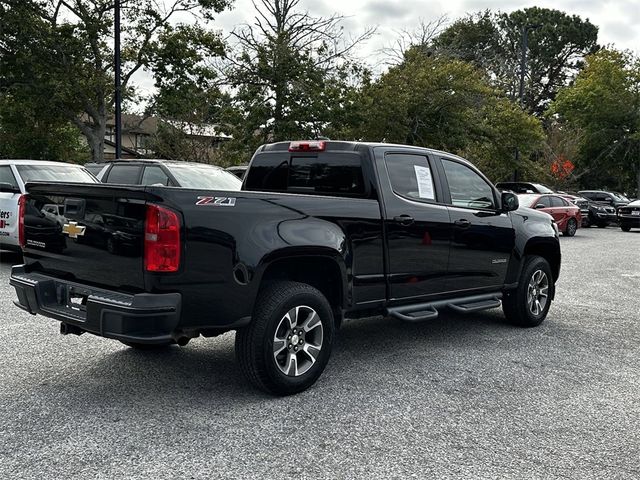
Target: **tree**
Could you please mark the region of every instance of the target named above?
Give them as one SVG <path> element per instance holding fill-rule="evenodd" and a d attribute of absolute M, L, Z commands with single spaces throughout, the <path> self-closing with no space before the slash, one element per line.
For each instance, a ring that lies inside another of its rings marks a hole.
<path fill-rule="evenodd" d="M 255 2 L 256 16 L 252 25 L 244 25 L 232 32 L 233 48 L 227 58 L 226 73 L 235 92 L 234 107 L 229 123 L 237 126 L 233 133 L 234 141 L 230 146 L 238 157 L 245 159 L 259 143 L 294 138 L 311 138 L 324 134 L 335 123 L 344 123 L 342 115 L 350 109 L 344 107 L 352 88 L 363 71 L 351 60 L 355 48 L 372 35 L 371 28 L 355 38 L 346 38 L 341 24 L 344 17 L 338 15 L 316 18 L 298 9 L 300 0 L 260 0 Z"/>
<path fill-rule="evenodd" d="M 557 10 L 533 7 L 508 13 L 492 13 L 487 11 L 458 20 L 440 34 L 433 42 L 433 47 L 436 52 L 473 63 L 488 72 L 495 85 L 513 99 L 518 98 L 523 27 L 529 26 L 527 61 L 524 104 L 525 109 L 531 113 L 541 116 L 560 88 L 565 87 L 581 68 L 584 56 L 597 50 L 597 40 L 598 28 L 587 20 Z"/>
<path fill-rule="evenodd" d="M 570 132 L 581 132 L 575 163 L 582 175 L 581 182 L 586 187 L 607 187 L 621 190 L 634 189 L 640 194 L 640 59 L 629 54 L 613 50 L 604 49 L 586 58 L 586 66 L 577 76 L 574 83 L 560 92 L 550 109 L 549 116 Z"/>
<path fill-rule="evenodd" d="M 366 114 L 357 130 L 360 138 L 370 141 L 382 141 L 431 147 L 461 154 L 472 160 L 494 178 L 499 179 L 507 177 L 514 169 L 514 151 L 517 144 L 525 158 L 540 145 L 543 135 L 539 121 L 524 112 L 495 89 L 481 71 L 468 63 L 450 58 L 427 56 L 418 49 L 406 53 L 404 62 L 390 70 L 364 90 L 359 103 Z M 540 167 L 526 159 L 519 168 L 527 172 L 538 171 Z"/>
<path fill-rule="evenodd" d="M 111 39 L 113 20 L 114 0 L 0 0 L 0 23 L 3 27 L 0 42 L 0 89 L 15 95 L 31 96 L 38 108 L 59 112 L 60 117 L 74 124 L 86 139 L 94 160 L 102 161 L 107 117 L 113 109 L 114 95 Z M 184 66 L 182 52 L 169 48 L 176 38 L 183 44 L 203 39 L 203 34 L 187 41 L 185 33 L 195 31 L 200 27 L 172 23 L 172 19 L 179 13 L 194 13 L 205 23 L 229 4 L 227 0 L 171 0 L 164 5 L 153 0 L 120 0 L 123 17 L 122 28 L 123 92 L 131 97 L 134 93 L 131 84 L 132 76 L 143 67 L 158 72 L 179 71 Z M 205 47 L 206 51 L 219 55 L 221 40 L 212 50 L 210 34 Z"/>

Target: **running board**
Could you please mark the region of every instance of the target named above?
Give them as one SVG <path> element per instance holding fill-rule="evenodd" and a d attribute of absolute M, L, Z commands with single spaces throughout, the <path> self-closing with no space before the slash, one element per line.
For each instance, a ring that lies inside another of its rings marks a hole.
<path fill-rule="evenodd" d="M 460 313 L 469 313 L 499 307 L 501 304 L 502 292 L 496 292 L 494 293 L 486 294 L 442 300 L 424 303 L 399 306 L 386 308 L 388 315 L 401 320 L 415 323 L 434 319 L 438 317 L 439 313 L 438 309 L 447 308 L 447 307 Z"/>

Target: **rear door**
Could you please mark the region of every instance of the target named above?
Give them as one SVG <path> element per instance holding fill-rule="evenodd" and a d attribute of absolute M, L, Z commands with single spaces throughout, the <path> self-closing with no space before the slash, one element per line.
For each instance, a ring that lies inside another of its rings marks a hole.
<path fill-rule="evenodd" d="M 515 235 L 510 216 L 499 209 L 496 190 L 480 173 L 465 163 L 454 158 L 440 157 L 438 161 L 438 167 L 444 182 L 444 192 L 452 225 L 451 248 L 448 271 L 448 285 L 452 291 L 463 291 L 490 288 L 499 288 L 504 284 L 508 266 L 515 244 Z"/>
<path fill-rule="evenodd" d="M 7 244 L 14 246 L 18 246 L 17 229 L 18 220 L 17 217 L 17 209 L 20 193 L 0 192 L 0 244 Z M 10 165 L 0 165 L 0 183 L 6 183 L 11 185 L 17 189 L 21 189 Z"/>
<path fill-rule="evenodd" d="M 451 230 L 449 212 L 443 201 L 442 191 L 434 173 L 433 159 L 423 153 L 384 151 L 376 149 L 376 164 L 380 180 L 380 186 L 384 201 L 384 219 L 388 256 L 388 278 L 390 299 L 418 299 L 447 291 L 448 287 L 445 281 L 447 274 Z"/>

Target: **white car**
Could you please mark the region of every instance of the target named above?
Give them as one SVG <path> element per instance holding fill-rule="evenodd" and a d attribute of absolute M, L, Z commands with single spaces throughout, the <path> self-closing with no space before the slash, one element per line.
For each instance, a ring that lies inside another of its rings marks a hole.
<path fill-rule="evenodd" d="M 99 183 L 86 169 L 80 165 L 58 162 L 35 160 L 0 160 L 0 249 L 20 250 L 18 235 L 18 201 L 21 195 L 25 193 L 25 183 L 32 181 L 65 182 Z M 56 221 L 61 221 L 63 206 L 47 204 L 49 214 Z"/>

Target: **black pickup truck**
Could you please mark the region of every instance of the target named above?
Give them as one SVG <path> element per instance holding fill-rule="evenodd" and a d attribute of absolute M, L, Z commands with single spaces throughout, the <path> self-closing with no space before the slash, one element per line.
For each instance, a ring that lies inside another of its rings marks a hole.
<path fill-rule="evenodd" d="M 271 393 L 285 395 L 303 391 L 317 380 L 328 362 L 337 329 L 344 318 L 384 315 L 415 323 L 435 318 L 444 309 L 467 313 L 501 306 L 509 322 L 529 328 L 544 321 L 553 298 L 561 260 L 558 232 L 550 215 L 518 206 L 517 196 L 509 192 L 500 193 L 471 163 L 448 153 L 410 146 L 331 141 L 269 143 L 256 150 L 240 191 L 214 191 L 160 186 L 30 183 L 20 203 L 20 238 L 26 263 L 13 267 L 10 283 L 17 291 L 18 307 L 61 321 L 61 334 L 90 333 L 118 340 L 131 347 L 143 349 L 172 344 L 185 345 L 191 338 L 215 336 L 236 329 L 236 354 L 244 372 L 253 385 Z M 65 222 L 54 224 L 43 213 L 45 205 L 61 205 Z M 111 237 L 120 239 L 116 248 L 106 248 Z M 103 225 L 95 225 L 95 217 L 103 218 Z"/>

